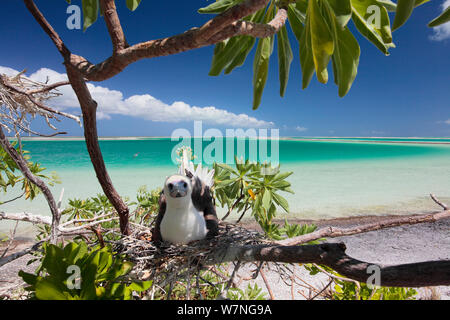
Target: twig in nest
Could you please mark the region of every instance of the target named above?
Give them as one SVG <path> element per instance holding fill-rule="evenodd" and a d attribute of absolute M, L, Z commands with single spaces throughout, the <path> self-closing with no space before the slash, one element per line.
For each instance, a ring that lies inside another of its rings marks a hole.
<path fill-rule="evenodd" d="M 12 233 L 8 244 L 4 251 L 0 257 L 1 260 L 6 254 L 10 248 L 14 240 L 17 229 L 17 228 L 19 221 L 17 221 L 14 228 Z"/>

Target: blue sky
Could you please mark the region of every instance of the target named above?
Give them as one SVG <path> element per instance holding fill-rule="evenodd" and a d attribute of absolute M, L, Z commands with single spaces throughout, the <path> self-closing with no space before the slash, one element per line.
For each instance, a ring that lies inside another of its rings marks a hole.
<path fill-rule="evenodd" d="M 294 60 L 291 66 L 290 78 L 284 99 L 279 96 L 278 66 L 275 48 L 271 61 L 268 81 L 259 110 L 252 111 L 252 73 L 253 51 L 244 66 L 227 75 L 216 77 L 208 76 L 213 46 L 171 56 L 142 60 L 129 66 L 125 71 L 111 79 L 89 85 L 99 105 L 99 119 L 98 128 L 100 136 L 170 136 L 174 129 L 183 127 L 193 132 L 193 120 L 204 120 L 204 127 L 227 128 L 280 128 L 280 136 L 422 136 L 437 137 L 450 136 L 450 22 L 440 29 L 440 39 L 436 41 L 436 31 L 427 27 L 427 23 L 441 12 L 444 1 L 433 0 L 414 11 L 406 25 L 393 33 L 394 41 L 397 47 L 390 50 L 391 56 L 385 56 L 369 42 L 355 32 L 361 48 L 361 55 L 357 78 L 350 91 L 343 99 L 339 97 L 331 76 L 328 85 L 318 83 L 315 76 L 306 90 L 301 90 L 301 73 L 298 52 L 298 44 L 289 29 Z M 49 74 L 54 81 L 65 76 L 61 57 L 49 39 L 27 11 L 22 1 L 2 1 L 0 71 L 28 69 L 27 75 L 43 79 Z M 198 14 L 195 10 L 208 4 L 207 1 L 178 1 L 172 2 L 143 0 L 136 12 L 130 12 L 124 5 L 125 1 L 117 0 L 118 11 L 129 44 L 173 35 L 206 22 L 211 16 Z M 73 53 L 80 54 L 95 63 L 106 59 L 111 54 L 111 44 L 102 18 L 85 32 L 66 28 L 67 2 L 60 0 L 35 0 L 38 6 Z M 62 98 L 53 102 L 66 111 L 76 114 L 81 113 L 67 87 Z M 70 136 L 83 136 L 82 128 L 71 121 L 65 120 L 58 124 L 59 130 L 68 131 Z M 52 132 L 38 120 L 33 127 L 43 132 Z M 82 1 L 72 0 L 73 5 Z"/>

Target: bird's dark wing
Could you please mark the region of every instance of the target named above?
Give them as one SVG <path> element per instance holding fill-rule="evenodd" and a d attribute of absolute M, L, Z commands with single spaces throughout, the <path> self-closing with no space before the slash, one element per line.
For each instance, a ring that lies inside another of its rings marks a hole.
<path fill-rule="evenodd" d="M 218 234 L 218 227 L 219 221 L 217 217 L 212 195 L 209 187 L 204 184 L 198 177 L 192 178 L 192 201 L 195 208 L 199 211 L 203 212 L 206 225 L 208 232 L 206 238 L 212 238 Z"/>
<path fill-rule="evenodd" d="M 166 203 L 166 199 L 164 194 L 162 190 L 160 195 L 159 202 L 159 211 L 155 221 L 155 225 L 152 231 L 152 239 L 155 243 L 159 243 L 162 242 L 162 237 L 160 229 L 160 226 L 165 213 L 167 204 Z"/>

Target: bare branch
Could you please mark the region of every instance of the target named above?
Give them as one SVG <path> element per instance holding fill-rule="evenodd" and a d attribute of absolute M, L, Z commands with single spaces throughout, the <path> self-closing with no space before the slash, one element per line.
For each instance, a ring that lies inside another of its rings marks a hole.
<path fill-rule="evenodd" d="M 4 76 L 0 75 L 0 84 L 9 89 L 17 93 L 26 97 L 30 101 L 38 108 L 51 114 L 61 115 L 65 117 L 76 121 L 80 123 L 79 117 L 51 108 L 45 105 L 36 99 L 33 95 L 34 94 L 48 92 L 60 86 L 65 85 L 69 82 L 60 82 L 34 90 L 23 90 L 14 85 L 10 84 Z"/>
<path fill-rule="evenodd" d="M 390 266 L 386 266 L 368 263 L 352 258 L 345 254 L 346 246 L 342 243 L 326 243 L 318 245 L 288 246 L 275 245 L 268 244 L 236 246 L 231 245 L 225 248 L 217 250 L 208 256 L 205 264 L 214 264 L 232 261 L 250 262 L 257 261 L 292 263 L 314 263 L 327 266 L 344 276 L 362 282 L 367 282 L 369 277 L 368 268 L 373 265 L 378 265 L 381 277 L 380 286 L 409 287 L 434 286 L 437 285 L 450 285 L 450 260 L 438 261 L 432 261 L 398 265 Z"/>
<path fill-rule="evenodd" d="M 58 50 L 64 58 L 64 60 L 69 60 L 71 53 L 65 45 L 62 40 L 50 24 L 45 18 L 36 6 L 33 0 L 23 0 L 27 8 L 33 16 L 37 22 L 41 25 L 42 29 L 45 31 L 57 48 Z"/>
<path fill-rule="evenodd" d="M 48 85 L 42 88 L 27 91 L 26 94 L 31 95 L 39 93 L 47 92 L 55 89 L 61 86 L 70 85 L 70 82 L 68 81 L 60 81 L 62 82 L 57 82 L 50 85 Z"/>
<path fill-rule="evenodd" d="M 21 172 L 28 180 L 39 188 L 44 195 L 46 199 L 52 214 L 51 239 L 51 243 L 56 243 L 57 235 L 57 229 L 59 224 L 60 218 L 60 213 L 58 209 L 54 198 L 50 190 L 46 184 L 38 177 L 34 175 L 28 167 L 28 163 L 18 151 L 11 145 L 9 141 L 6 137 L 1 127 L 0 128 L 0 144 L 16 164 Z"/>
<path fill-rule="evenodd" d="M 36 243 L 32 246 L 19 252 L 9 255 L 0 259 L 0 267 L 17 259 L 21 257 L 34 251 L 38 250 L 41 244 L 48 240 L 49 239 L 45 239 Z"/>
<path fill-rule="evenodd" d="M 438 204 L 440 206 L 445 210 L 449 210 L 449 207 L 444 203 L 437 199 L 435 195 L 434 194 L 430 194 L 430 196 L 434 202 Z"/>
<path fill-rule="evenodd" d="M 19 221 L 17 221 L 14 228 L 12 233 L 11 234 L 9 242 L 3 253 L 0 255 L 0 259 L 4 257 L 10 248 L 14 240 L 16 234 L 17 228 Z"/>
<path fill-rule="evenodd" d="M 49 216 L 42 216 L 24 212 L 25 213 L 7 213 L 2 211 L 1 213 L 0 211 L 0 220 L 4 219 L 7 220 L 11 220 L 29 222 L 33 224 L 42 224 L 51 225 L 51 217 Z"/>
<path fill-rule="evenodd" d="M 397 218 L 393 218 L 388 220 L 375 223 L 371 223 L 358 226 L 351 228 L 345 228 L 327 227 L 314 232 L 299 236 L 275 242 L 280 245 L 296 245 L 305 243 L 322 238 L 330 238 L 347 236 L 372 231 L 409 224 L 410 225 L 428 222 L 433 222 L 450 217 L 450 210 L 438 212 L 439 213 L 416 215 L 410 215 Z"/>

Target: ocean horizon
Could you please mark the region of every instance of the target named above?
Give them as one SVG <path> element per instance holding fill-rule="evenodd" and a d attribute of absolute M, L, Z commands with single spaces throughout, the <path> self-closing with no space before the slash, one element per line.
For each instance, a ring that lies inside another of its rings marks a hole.
<path fill-rule="evenodd" d="M 277 218 L 319 219 L 368 215 L 383 215 L 431 212 L 439 209 L 428 196 L 433 192 L 443 200 L 449 199 L 450 183 L 448 176 L 450 169 L 450 138 L 402 137 L 282 137 L 278 142 L 278 158 L 282 171 L 294 171 L 289 179 L 295 194 L 284 194 L 289 202 L 290 210 L 288 214 L 281 211 L 277 212 Z M 120 195 L 134 200 L 137 189 L 145 184 L 150 190 L 162 186 L 166 176 L 176 173 L 177 167 L 171 156 L 179 141 L 173 141 L 168 137 L 101 137 L 100 144 L 104 159 L 111 178 Z M 30 152 L 31 160 L 40 163 L 50 172 L 56 172 L 63 182 L 51 188 L 56 199 L 64 187 L 63 208 L 71 198 L 85 199 L 102 192 L 91 164 L 83 137 L 66 137 L 62 138 L 22 138 L 23 148 Z M 29 212 L 34 214 L 51 215 L 42 194 L 33 201 L 20 200 L 1 206 L 1 210 L 8 212 Z M 249 140 L 245 139 L 245 149 L 233 148 L 233 156 L 248 158 L 249 153 Z M 8 200 L 21 192 L 15 187 L 10 193 L 0 195 L 1 199 Z M 2 233 L 11 228 L 12 221 L 0 225 Z M 22 225 L 22 235 L 30 231 L 29 226 Z M 202 152 L 211 143 L 203 141 Z M 223 216 L 225 209 L 218 208 L 219 217 Z M 268 148 L 271 157 L 271 138 L 268 138 Z M 260 154 L 256 160 L 266 161 Z M 225 153 L 221 162 L 226 161 Z"/>

